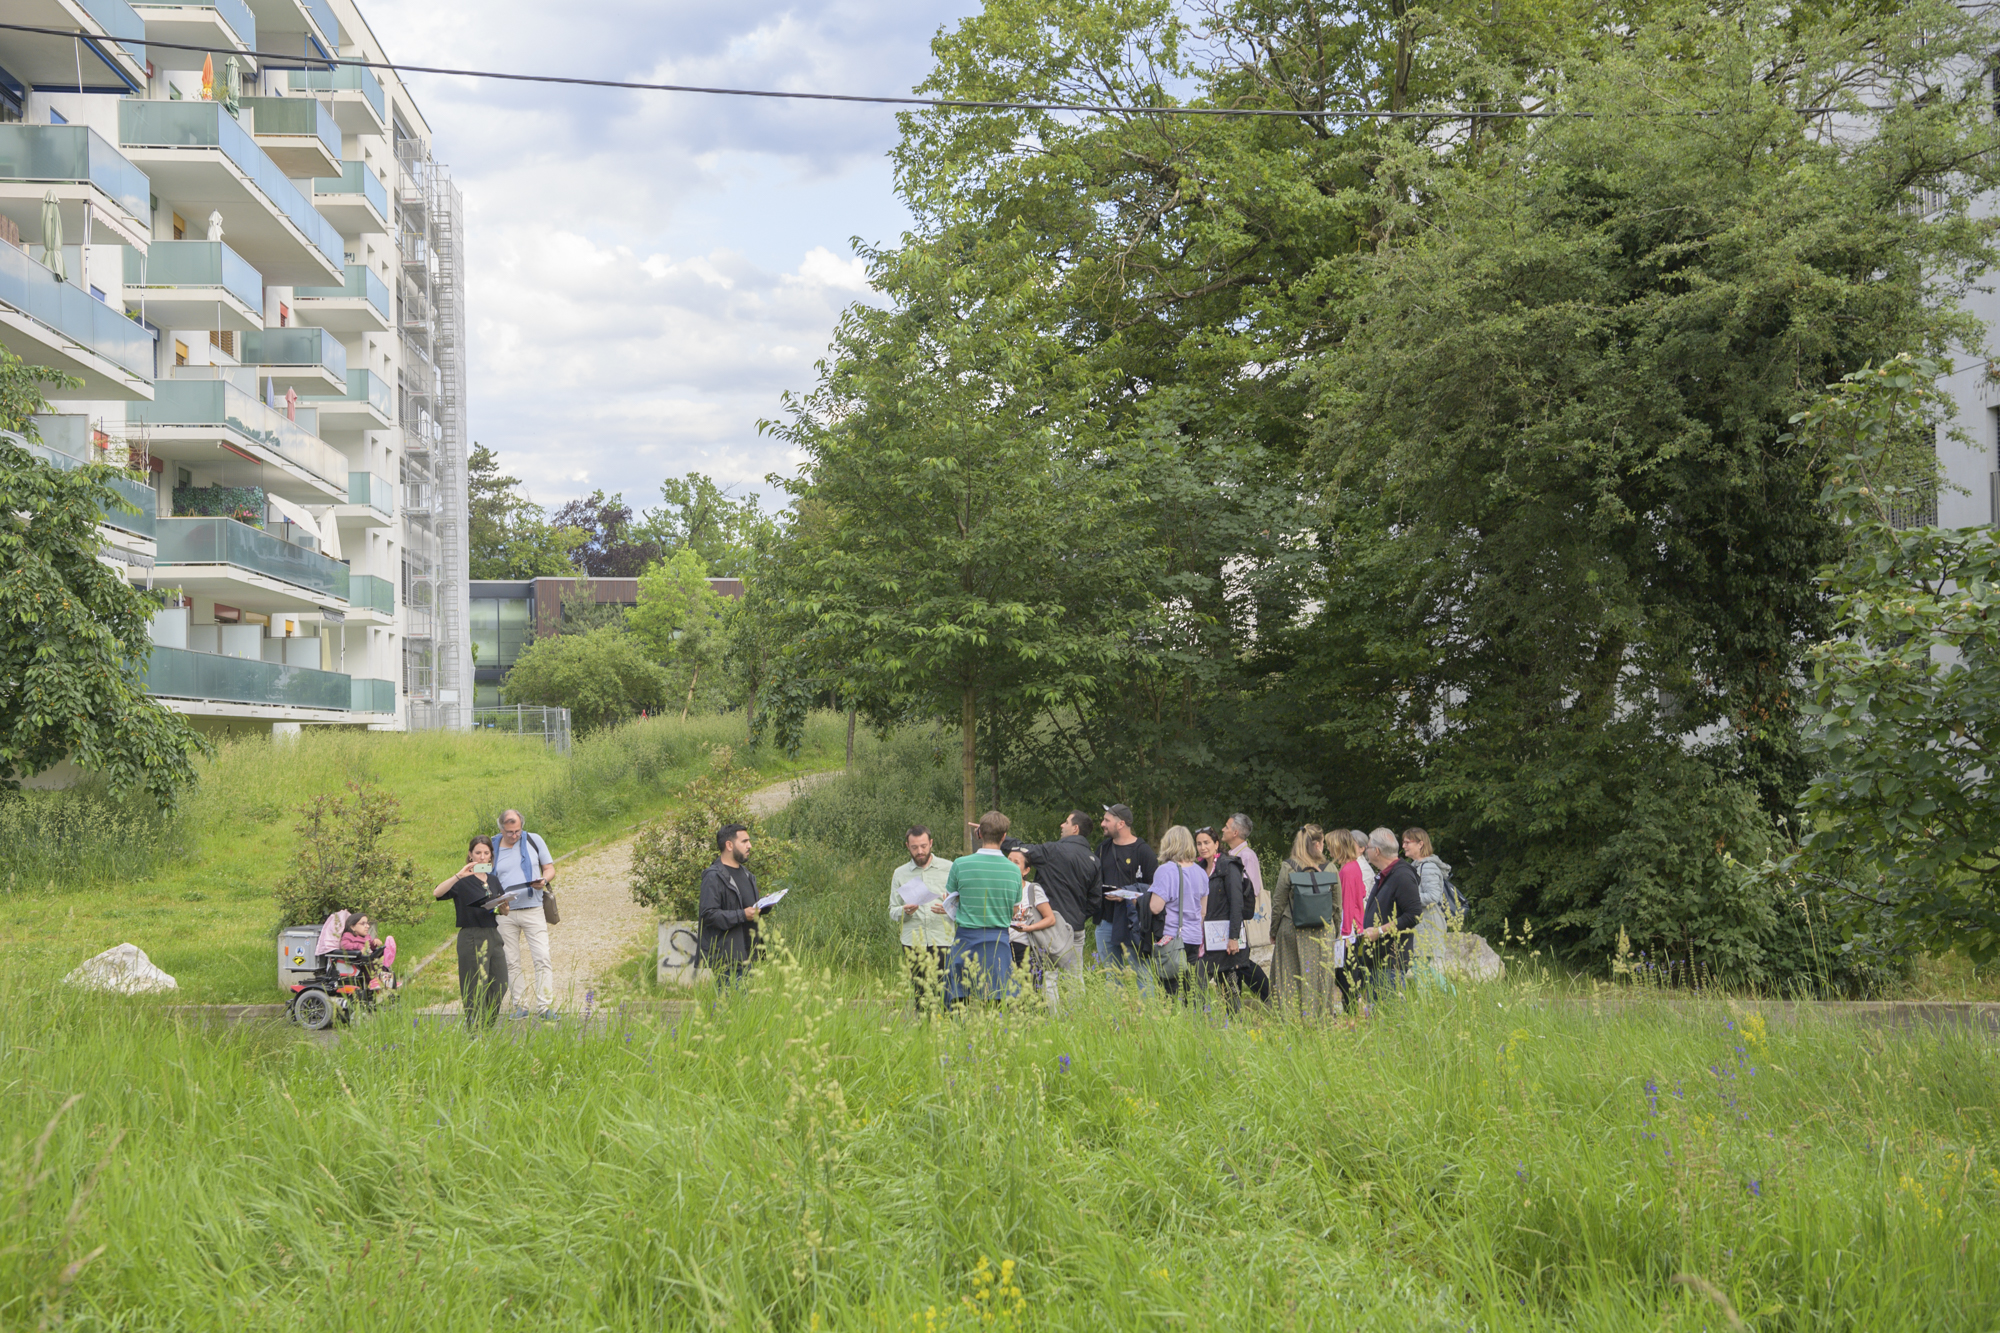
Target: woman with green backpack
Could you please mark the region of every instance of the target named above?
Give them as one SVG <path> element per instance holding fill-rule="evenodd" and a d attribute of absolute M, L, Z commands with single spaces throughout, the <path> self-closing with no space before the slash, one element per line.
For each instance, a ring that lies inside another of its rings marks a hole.
<path fill-rule="evenodd" d="M 1272 884 L 1273 983 L 1284 1004 L 1306 1016 L 1321 1017 L 1337 1012 L 1334 997 L 1333 939 L 1340 933 L 1341 885 L 1338 869 L 1325 866 L 1324 832 L 1317 824 L 1307 824 L 1296 833 L 1290 855 L 1282 862 L 1281 873 Z"/>

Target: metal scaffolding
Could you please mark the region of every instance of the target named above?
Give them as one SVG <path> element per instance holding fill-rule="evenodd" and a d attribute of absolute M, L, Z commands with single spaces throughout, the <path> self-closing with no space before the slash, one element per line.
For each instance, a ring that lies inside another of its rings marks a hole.
<path fill-rule="evenodd" d="M 464 341 L 462 200 L 446 168 L 434 161 L 419 139 L 398 137 L 397 226 L 402 265 L 397 301 L 403 354 L 397 407 L 404 437 L 403 490 L 404 677 L 412 729 L 466 729 L 471 723 L 472 677 L 469 649 L 466 390 Z"/>

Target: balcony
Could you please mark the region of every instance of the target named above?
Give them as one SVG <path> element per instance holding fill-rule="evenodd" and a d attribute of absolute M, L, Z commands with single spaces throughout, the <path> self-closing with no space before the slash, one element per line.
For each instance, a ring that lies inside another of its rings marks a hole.
<path fill-rule="evenodd" d="M 349 616 L 372 611 L 387 619 L 395 615 L 395 585 L 389 580 L 369 575 L 351 575 L 349 583 Z"/>
<path fill-rule="evenodd" d="M 366 526 L 387 526 L 392 523 L 395 511 L 394 487 L 386 480 L 371 473 L 350 471 L 348 503 L 335 511 L 341 521 L 358 521 Z"/>
<path fill-rule="evenodd" d="M 83 379 L 81 388 L 46 386 L 47 397 L 58 400 L 151 399 L 155 357 L 152 333 L 77 286 L 57 280 L 49 270 L 12 245 L 0 243 L 0 343 L 31 364 L 48 366 Z"/>
<path fill-rule="evenodd" d="M 395 682 L 388 680 L 360 678 L 352 678 L 351 710 L 356 713 L 394 714 L 397 710 L 397 691 Z"/>
<path fill-rule="evenodd" d="M 190 592 L 265 611 L 307 611 L 334 603 L 345 610 L 350 574 L 346 564 L 227 517 L 159 518 L 156 525 L 157 559 L 155 579 Z"/>
<path fill-rule="evenodd" d="M 221 213 L 226 241 L 274 286 L 340 281 L 344 274 L 343 241 L 333 225 L 322 217 L 251 136 L 219 103 L 204 101 L 147 101 L 126 99 L 118 105 L 121 143 L 128 157 L 148 176 L 154 191 L 188 221 L 192 229 L 204 232 L 211 212 Z"/>
<path fill-rule="evenodd" d="M 125 305 L 154 326 L 171 329 L 208 329 L 243 332 L 261 329 L 264 300 L 262 275 L 224 242 L 199 241 L 155 241 L 144 254 L 130 248 L 124 251 Z"/>
<path fill-rule="evenodd" d="M 214 54 L 218 67 L 229 53 L 236 52 L 247 71 L 255 69 L 255 60 L 244 53 L 257 50 L 257 32 L 254 18 L 244 0 L 141 0 L 132 7 L 144 23 L 146 35 L 155 42 L 175 44 L 150 48 L 151 62 L 160 69 L 201 69 L 205 55 Z"/>
<path fill-rule="evenodd" d="M 343 396 L 301 398 L 301 403 L 316 410 L 322 435 L 338 430 L 343 431 L 386 429 L 394 424 L 393 392 L 385 380 L 368 370 L 349 370 L 347 378 L 349 391 Z"/>
<path fill-rule="evenodd" d="M 340 673 L 175 648 L 156 646 L 138 674 L 146 691 L 157 696 L 198 702 L 216 702 L 351 713 L 354 697 L 352 678 Z"/>
<path fill-rule="evenodd" d="M 313 326 L 349 334 L 368 332 L 386 332 L 390 326 L 392 307 L 390 291 L 385 281 L 364 265 L 351 264 L 346 267 L 346 281 L 338 286 L 295 288 L 293 306 L 300 320 Z"/>
<path fill-rule="evenodd" d="M 271 380 L 279 391 L 296 388 L 300 393 L 338 391 L 346 389 L 347 367 L 345 348 L 329 330 L 313 327 L 268 328 L 246 334 L 239 342 L 238 359 L 246 368 L 254 366 L 257 377 Z"/>
<path fill-rule="evenodd" d="M 264 51 L 331 57 L 337 55 L 340 41 L 339 25 L 329 0 L 248 0 L 256 17 Z"/>
<path fill-rule="evenodd" d="M 0 66 L 15 80 L 47 93 L 78 91 L 123 95 L 144 90 L 146 78 L 145 24 L 125 0 L 8 0 L 4 13 L 9 22 L 28 26 L 59 29 L 60 36 L 0 29 Z"/>
<path fill-rule="evenodd" d="M 202 466 L 213 483 L 232 486 L 257 486 L 291 501 L 319 505 L 344 502 L 348 494 L 348 459 L 281 411 L 271 407 L 243 387 L 255 382 L 250 370 L 232 368 L 223 374 L 243 379 L 178 377 L 160 381 L 154 402 L 128 406 L 128 423 L 145 426 L 149 452 L 155 457 Z"/>
<path fill-rule="evenodd" d="M 0 213 L 12 219 L 24 238 L 41 238 L 43 198 L 53 192 L 62 211 L 64 236 L 72 245 L 82 240 L 86 220 L 91 225 L 91 243 L 146 247 L 151 237 L 150 185 L 145 176 L 106 139 L 83 125 L 0 125 Z"/>
<path fill-rule="evenodd" d="M 379 80 L 371 70 L 356 66 L 342 66 L 329 70 L 289 70 L 289 88 L 295 92 L 309 92 L 317 100 L 331 100 L 335 119 L 344 133 L 380 135 L 387 133 L 388 117 L 385 93 Z"/>
<path fill-rule="evenodd" d="M 363 161 L 345 162 L 337 176 L 314 179 L 312 183 L 313 201 L 316 207 L 339 231 L 343 237 L 355 237 L 363 234 L 386 233 L 389 229 L 389 205 L 386 186 Z"/>
<path fill-rule="evenodd" d="M 341 130 L 330 111 L 315 99 L 259 96 L 242 98 L 255 141 L 288 177 L 295 180 L 337 173 L 341 168 Z"/>
<path fill-rule="evenodd" d="M 137 512 L 128 512 L 115 504 L 102 505 L 100 522 L 107 527 L 146 540 L 154 539 L 156 526 L 157 492 L 136 476 L 117 471 L 99 479 Z M 10 432 L 0 432 L 0 438 L 25 450 L 34 457 L 62 471 L 73 471 L 88 465 L 88 461 L 47 443 L 29 440 Z"/>

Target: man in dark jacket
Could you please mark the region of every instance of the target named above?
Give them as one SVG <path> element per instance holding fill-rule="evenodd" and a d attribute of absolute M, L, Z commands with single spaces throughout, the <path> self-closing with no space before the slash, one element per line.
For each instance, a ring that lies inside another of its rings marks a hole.
<path fill-rule="evenodd" d="M 1068 949 L 1050 959 L 1056 972 L 1069 974 L 1080 984 L 1083 969 L 1085 926 L 1093 914 L 1100 892 L 1100 863 L 1087 838 L 1091 818 L 1081 811 L 1071 811 L 1062 824 L 1058 841 L 1040 844 L 1017 844 L 1008 854 L 1025 870 L 1032 867 L 1053 911 L 1070 927 L 1073 941 Z"/>
<path fill-rule="evenodd" d="M 1363 928 L 1358 943 L 1362 967 L 1367 971 L 1371 987 L 1398 986 L 1408 970 L 1414 941 L 1413 932 L 1423 910 L 1418 873 L 1412 865 L 1398 856 L 1399 847 L 1395 835 L 1384 827 L 1371 832 L 1365 854 L 1378 879 L 1364 909 Z"/>
<path fill-rule="evenodd" d="M 1106 806 L 1100 824 L 1105 835 L 1096 848 L 1100 891 L 1150 884 L 1158 870 L 1157 856 L 1151 846 L 1135 834 L 1131 808 L 1123 803 Z M 1097 957 L 1102 965 L 1135 969 L 1142 992 L 1150 986 L 1153 973 L 1145 964 L 1144 934 L 1150 929 L 1150 919 L 1141 910 L 1147 901 L 1142 894 L 1137 900 L 1102 898 L 1098 906 Z"/>
<path fill-rule="evenodd" d="M 703 874 L 699 899 L 699 954 L 702 964 L 714 970 L 724 983 L 735 980 L 747 971 L 756 949 L 759 893 L 754 876 L 746 867 L 752 844 L 746 825 L 731 824 L 723 826 L 716 835 L 718 858 Z"/>

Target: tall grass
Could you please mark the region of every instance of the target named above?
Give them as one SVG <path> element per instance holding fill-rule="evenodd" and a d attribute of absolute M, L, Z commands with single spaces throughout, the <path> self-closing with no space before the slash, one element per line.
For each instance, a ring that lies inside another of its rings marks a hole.
<path fill-rule="evenodd" d="M 132 1330 L 266 1327 L 624 1329 L 1727 1329 L 1723 1302 L 1756 1330 L 1988 1330 L 2000 1316 L 1999 1058 L 1991 1041 L 1950 1033 L 1889 1034 L 1819 1022 L 1771 1029 L 1722 1005 L 1550 1004 L 1517 987 L 1434 992 L 1385 1006 L 1368 1022 L 1315 1027 L 1156 1008 L 1095 988 L 1055 1019 L 1029 1008 L 919 1025 L 803 966 L 774 964 L 732 997 L 676 1020 L 481 1035 L 385 1015 L 326 1046 L 274 1031 L 181 1028 L 137 1006 L 56 992 L 34 978 L 0 973 L 0 1125 L 9 1242 L 0 1248 L 0 1325 Z"/>

